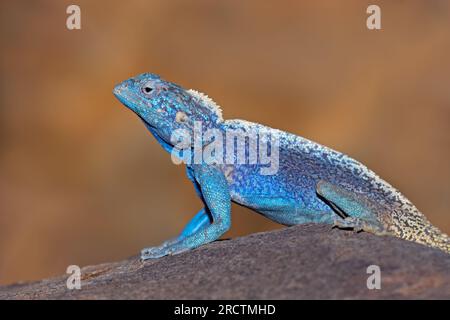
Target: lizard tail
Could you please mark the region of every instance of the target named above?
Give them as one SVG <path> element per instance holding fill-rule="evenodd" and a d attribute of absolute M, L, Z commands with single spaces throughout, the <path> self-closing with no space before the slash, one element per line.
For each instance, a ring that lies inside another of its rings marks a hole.
<path fill-rule="evenodd" d="M 427 218 L 416 208 L 409 202 L 410 206 L 405 214 L 404 207 L 400 210 L 395 212 L 393 222 L 394 222 L 393 229 L 395 235 L 406 240 L 413 241 L 421 244 L 439 249 L 450 254 L 450 237 L 429 222 Z"/>

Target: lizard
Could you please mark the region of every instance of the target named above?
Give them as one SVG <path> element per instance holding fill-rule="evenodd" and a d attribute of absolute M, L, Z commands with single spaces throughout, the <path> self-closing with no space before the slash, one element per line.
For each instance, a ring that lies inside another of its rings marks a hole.
<path fill-rule="evenodd" d="M 265 151 L 277 154 L 277 170 L 269 174 L 262 174 L 262 169 L 267 168 L 267 164 L 247 161 L 242 163 L 220 161 L 220 153 L 211 152 L 210 161 L 185 162 L 187 174 L 204 206 L 187 224 L 179 235 L 164 242 L 160 245 L 142 249 L 141 260 L 154 259 L 187 251 L 219 239 L 231 226 L 231 202 L 236 203 L 249 208 L 278 223 L 288 226 L 306 223 L 324 223 L 340 229 L 348 229 L 357 232 L 365 231 L 378 235 L 389 235 L 426 245 L 450 253 L 450 237 L 431 224 L 423 214 L 400 192 L 360 162 L 342 153 L 297 135 L 259 124 L 237 119 L 223 120 L 221 107 L 205 94 L 191 89 L 186 89 L 151 73 L 144 73 L 124 81 L 115 86 L 113 92 L 117 99 L 138 116 L 165 151 L 174 154 L 180 150 L 175 132 L 182 130 L 191 136 L 211 130 L 225 134 L 231 131 L 238 137 L 271 137 L 275 143 Z M 195 142 L 191 138 L 184 140 L 185 151 L 193 151 Z M 240 144 L 234 151 L 249 155 L 249 146 Z M 215 137 L 200 145 L 201 152 L 210 146 Z M 179 159 L 182 153 L 178 153 L 173 159 Z M 202 124 L 200 130 L 195 128 L 198 123 Z M 230 160 L 237 160 L 234 152 Z M 264 142 L 258 141 L 259 149 Z"/>

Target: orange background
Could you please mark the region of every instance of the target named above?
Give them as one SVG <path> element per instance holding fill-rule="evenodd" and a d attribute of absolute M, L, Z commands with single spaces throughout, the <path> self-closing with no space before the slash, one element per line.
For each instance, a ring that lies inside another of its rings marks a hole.
<path fill-rule="evenodd" d="M 64 273 L 69 264 L 84 265 L 123 259 L 136 254 L 145 246 L 156 245 L 179 232 L 201 205 L 181 166 L 175 166 L 137 118 L 113 97 L 112 88 L 116 83 L 142 72 L 156 72 L 166 79 L 207 93 L 223 107 L 225 118 L 242 118 L 293 132 L 344 152 L 363 162 L 407 195 L 435 225 L 450 234 L 449 196 L 450 188 L 450 9 L 448 1 L 215 1 L 41 1 L 1 1 L 0 152 L 0 284 L 36 279 Z M 232 228 L 226 238 L 280 227 L 246 209 L 234 205 Z M 369 31 L 366 27 L 366 7 L 373 3 L 380 5 L 382 12 L 382 31 Z M 66 30 L 66 7 L 73 2 L 81 7 L 82 31 Z"/>

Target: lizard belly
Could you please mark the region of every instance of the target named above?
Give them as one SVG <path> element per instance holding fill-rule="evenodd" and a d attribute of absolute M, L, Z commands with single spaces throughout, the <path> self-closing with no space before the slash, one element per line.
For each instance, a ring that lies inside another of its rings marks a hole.
<path fill-rule="evenodd" d="M 224 171 L 229 184 L 232 201 L 239 204 L 254 210 L 268 218 L 276 222 L 286 225 L 293 225 L 302 223 L 313 222 L 332 223 L 335 213 L 323 201 L 318 198 L 315 189 L 315 182 L 312 180 L 306 188 L 304 181 L 302 186 L 298 181 L 292 182 L 285 179 L 280 175 L 272 175 L 264 176 L 259 173 L 259 167 L 245 166 L 237 166 Z"/>

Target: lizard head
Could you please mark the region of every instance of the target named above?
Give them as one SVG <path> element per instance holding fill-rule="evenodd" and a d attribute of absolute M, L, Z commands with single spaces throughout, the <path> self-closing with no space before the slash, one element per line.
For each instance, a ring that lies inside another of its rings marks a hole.
<path fill-rule="evenodd" d="M 187 90 L 176 84 L 163 80 L 156 74 L 145 73 L 129 79 L 117 85 L 114 89 L 114 95 L 127 107 L 137 114 L 160 143 L 168 150 L 174 145 L 171 142 L 171 137 L 175 130 L 180 129 L 186 130 L 193 135 L 194 125 L 195 122 L 200 121 L 204 129 L 217 127 L 223 120 L 220 108 L 212 100 L 202 93 L 192 90 Z"/>

